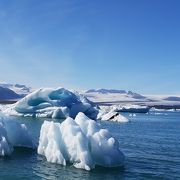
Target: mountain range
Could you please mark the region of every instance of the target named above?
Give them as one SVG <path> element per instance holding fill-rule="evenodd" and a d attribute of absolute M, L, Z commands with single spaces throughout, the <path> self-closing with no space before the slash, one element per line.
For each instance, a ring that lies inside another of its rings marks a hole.
<path fill-rule="evenodd" d="M 180 102 L 180 96 L 158 96 L 142 95 L 138 93 L 130 91 L 115 89 L 90 89 L 82 93 L 88 98 L 88 99 L 94 102 L 100 102 L 104 103 L 109 102 L 113 103 L 130 102 L 154 102 L 169 103 L 173 102 L 176 103 Z M 25 85 L 17 84 L 4 83 L 0 83 L 0 100 L 16 100 L 21 98 L 32 92 L 34 89 Z"/>
<path fill-rule="evenodd" d="M 25 96 L 31 92 L 32 92 L 32 88 L 30 87 L 24 86 L 26 85 L 17 84 L 1 83 L 0 84 L 0 100 L 8 100 L 19 99 Z"/>

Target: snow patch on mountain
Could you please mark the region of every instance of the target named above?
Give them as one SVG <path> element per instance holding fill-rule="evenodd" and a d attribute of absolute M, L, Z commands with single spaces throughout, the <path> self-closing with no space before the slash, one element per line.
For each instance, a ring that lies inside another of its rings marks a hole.
<path fill-rule="evenodd" d="M 147 97 L 144 96 L 140 94 L 130 91 L 121 90 L 109 89 L 100 89 L 94 90 L 96 89 L 90 89 L 83 94 L 92 101 L 97 102 L 106 102 L 129 101 L 148 101 Z"/>

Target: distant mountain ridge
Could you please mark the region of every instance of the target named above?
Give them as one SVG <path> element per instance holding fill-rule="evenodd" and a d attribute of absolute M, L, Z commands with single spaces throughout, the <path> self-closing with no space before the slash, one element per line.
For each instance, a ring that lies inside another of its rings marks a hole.
<path fill-rule="evenodd" d="M 144 102 L 148 102 L 146 101 L 153 102 L 176 102 L 180 102 L 180 96 L 158 96 L 142 95 L 138 93 L 121 89 L 106 89 L 103 88 L 99 89 L 90 89 L 84 92 L 80 92 L 83 94 L 90 100 L 94 102 L 116 102 L 114 101 L 123 102 L 139 102 L 137 101 Z M 0 100 L 6 100 L 19 99 L 23 97 L 32 92 L 36 89 L 34 89 L 25 85 L 17 84 L 5 83 L 1 83 L 0 81 Z"/>
<path fill-rule="evenodd" d="M 4 83 L 0 83 L 0 87 L 7 88 L 13 91 L 17 94 L 21 96 L 24 96 L 30 93 L 31 91 L 32 93 L 32 88 L 30 87 L 25 86 L 27 85 L 16 84 Z"/>
<path fill-rule="evenodd" d="M 180 103 L 180 96 L 158 96 L 142 95 L 138 93 L 130 91 L 114 89 L 88 89 L 84 94 L 87 98 L 94 102 L 101 103 L 114 103 L 137 102 L 142 102 L 157 103 L 155 104 L 159 103 L 162 104 L 162 103 L 166 104 L 177 103 L 175 104 Z"/>
<path fill-rule="evenodd" d="M 170 101 L 180 101 L 180 97 L 173 96 L 169 96 L 169 97 L 163 99 L 163 100 Z"/>
<path fill-rule="evenodd" d="M 123 90 L 111 89 L 92 89 L 88 90 L 84 93 L 87 94 L 108 94 L 106 95 L 111 94 L 117 94 L 122 95 L 120 94 L 127 96 L 125 97 L 130 97 L 136 99 L 145 99 L 146 97 L 140 94 L 130 91 Z"/>
<path fill-rule="evenodd" d="M 21 96 L 10 89 L 5 87 L 1 87 L 0 85 L 0 100 L 6 100 L 19 99 Z"/>
<path fill-rule="evenodd" d="M 90 89 L 85 92 L 86 93 L 100 93 L 104 94 L 111 93 L 118 93 L 123 94 L 127 92 L 124 90 L 108 89 Z"/>

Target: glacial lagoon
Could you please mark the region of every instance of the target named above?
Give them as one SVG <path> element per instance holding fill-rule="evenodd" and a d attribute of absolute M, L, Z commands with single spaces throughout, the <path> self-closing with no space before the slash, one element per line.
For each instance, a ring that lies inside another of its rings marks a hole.
<path fill-rule="evenodd" d="M 106 121 L 98 121 L 102 126 L 110 131 L 112 135 L 118 139 L 121 151 L 126 155 L 125 164 L 123 168 L 108 168 L 97 167 L 90 171 L 88 171 L 77 169 L 70 164 L 64 166 L 47 162 L 45 157 L 37 154 L 36 150 L 33 150 L 25 148 L 16 148 L 10 157 L 0 157 L 0 169 L 1 179 L 67 179 L 108 179 L 140 179 L 180 179 L 180 112 L 172 112 L 163 111 L 159 112 L 152 112 L 148 114 L 136 114 L 136 116 L 131 116 L 127 113 L 122 114 L 129 118 L 130 122 L 126 123 L 122 123 Z M 44 120 L 51 120 L 53 119 L 39 118 L 31 118 L 13 117 L 15 121 L 23 123 L 27 126 L 29 133 L 37 143 L 41 126 Z M 60 122 L 63 120 L 55 120 Z"/>

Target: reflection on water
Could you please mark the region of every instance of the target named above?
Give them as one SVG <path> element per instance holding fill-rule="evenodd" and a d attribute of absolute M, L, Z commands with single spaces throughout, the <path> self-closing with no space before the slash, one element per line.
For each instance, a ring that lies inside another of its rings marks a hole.
<path fill-rule="evenodd" d="M 61 165 L 48 163 L 42 156 L 38 156 L 37 159 L 38 159 L 38 163 L 35 164 L 35 166 L 33 166 L 33 173 L 39 177 L 46 179 L 52 179 L 60 177 L 62 179 L 99 179 L 100 177 L 103 179 L 113 179 L 115 178 L 122 179 L 124 169 L 122 168 L 114 168 L 108 169 L 100 167 L 95 167 L 97 168 L 91 171 L 86 171 L 81 169 L 77 169 L 73 166 L 69 164 L 67 166 L 63 166 Z"/>

